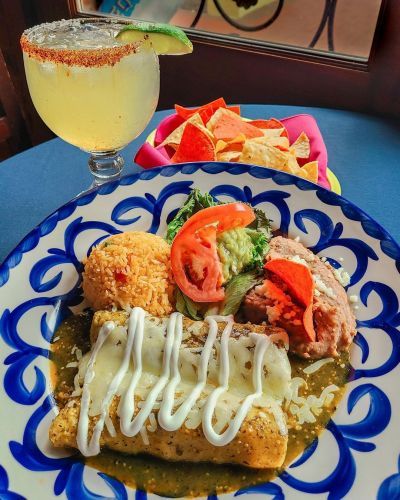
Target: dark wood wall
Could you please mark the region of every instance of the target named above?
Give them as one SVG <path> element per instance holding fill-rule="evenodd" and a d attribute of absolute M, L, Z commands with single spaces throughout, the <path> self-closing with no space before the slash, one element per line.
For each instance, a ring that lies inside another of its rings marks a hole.
<path fill-rule="evenodd" d="M 7 66 L 9 75 L 17 97 L 17 102 L 25 123 L 25 130 L 21 129 L 20 133 L 25 134 L 24 145 L 34 145 L 54 137 L 52 133 L 43 123 L 33 106 L 26 83 L 23 65 L 22 55 L 19 44 L 20 35 L 26 29 L 42 22 L 70 17 L 70 10 L 68 2 L 63 0 L 46 1 L 16 0 L 0 0 L 0 18 L 2 22 L 0 26 L 0 48 Z"/>
<path fill-rule="evenodd" d="M 198 35 L 192 36 L 194 51 L 192 55 L 179 57 L 161 57 L 161 90 L 159 109 L 170 108 L 176 102 L 188 105 L 196 105 L 223 95 L 228 102 L 243 103 L 275 103 L 331 107 L 400 117 L 400 31 L 398 24 L 400 17 L 400 0 L 386 0 L 382 9 L 369 62 L 334 60 L 322 54 L 307 54 L 282 50 L 243 47 L 237 44 L 233 46 L 212 37 L 206 39 Z M 36 144 L 52 136 L 51 132 L 42 123 L 31 103 L 25 80 L 19 42 L 19 37 L 24 29 L 41 22 L 76 16 L 75 2 L 71 0 L 38 0 L 34 2 L 26 0 L 0 0 L 0 19 L 7 20 L 0 25 L 0 46 L 25 124 L 20 133 L 26 133 L 26 142 L 22 141 L 22 147 L 27 144 Z"/>

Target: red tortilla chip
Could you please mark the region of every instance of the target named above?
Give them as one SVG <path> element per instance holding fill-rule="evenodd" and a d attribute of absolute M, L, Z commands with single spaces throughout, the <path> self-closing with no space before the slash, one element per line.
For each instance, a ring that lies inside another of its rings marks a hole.
<path fill-rule="evenodd" d="M 303 324 L 305 332 L 308 336 L 307 341 L 312 342 L 316 340 L 316 335 L 313 324 L 312 310 L 314 290 L 314 282 L 310 270 L 305 266 L 296 262 L 280 258 L 282 259 L 274 259 L 267 262 L 264 267 L 269 271 L 277 275 L 287 286 L 291 294 L 305 309 L 303 316 Z"/>
<path fill-rule="evenodd" d="M 199 128 L 203 127 L 206 129 L 203 125 L 202 119 L 198 113 L 195 113 L 185 121 L 173 130 L 164 140 L 160 145 L 165 146 L 167 145 L 177 149 L 182 137 L 185 128 L 188 123 L 198 126 Z"/>
<path fill-rule="evenodd" d="M 182 118 L 186 120 L 196 113 L 199 113 L 201 117 L 204 124 L 206 124 L 211 117 L 215 112 L 218 108 L 224 108 L 228 109 L 237 114 L 240 115 L 240 106 L 227 106 L 225 101 L 223 98 L 219 98 L 198 108 L 186 108 L 181 106 L 177 104 L 175 106 L 176 113 Z"/>
<path fill-rule="evenodd" d="M 215 109 L 211 107 L 209 108 L 205 108 L 199 111 L 199 114 L 204 124 L 205 126 L 218 108 L 219 110 L 219 107 Z M 223 106 L 223 108 L 226 108 L 226 106 Z"/>
<path fill-rule="evenodd" d="M 238 105 L 236 106 L 227 106 L 227 109 L 239 115 L 240 117 L 240 106 Z"/>
<path fill-rule="evenodd" d="M 171 160 L 174 163 L 182 163 L 192 161 L 214 161 L 216 158 L 214 144 L 208 135 L 198 127 L 189 122 L 188 122 L 184 130 L 179 146 Z"/>
<path fill-rule="evenodd" d="M 243 143 L 229 143 L 227 147 L 223 149 L 225 150 L 223 151 L 232 151 L 241 152 L 243 148 Z"/>
<path fill-rule="evenodd" d="M 284 130 L 283 131 L 280 136 L 284 136 L 288 138 L 288 133 L 283 123 L 278 120 L 274 118 L 270 118 L 272 119 L 265 120 L 261 119 L 257 120 L 252 120 L 247 123 L 249 123 L 261 129 L 278 129 L 282 128 Z"/>
<path fill-rule="evenodd" d="M 206 109 L 200 110 L 199 113 L 201 117 L 204 124 L 206 125 L 215 112 L 216 110 L 212 108 L 208 108 Z M 238 106 L 220 106 L 220 108 L 223 108 L 231 111 L 235 113 L 236 114 L 240 115 L 240 107 Z"/>
<path fill-rule="evenodd" d="M 214 114 L 208 125 L 208 127 L 212 132 L 214 136 L 217 140 L 231 141 L 241 134 L 249 139 L 264 136 L 261 130 L 245 121 L 235 113 L 227 109 L 219 108 Z"/>
<path fill-rule="evenodd" d="M 204 125 L 219 107 L 227 108 L 224 98 L 219 98 L 209 103 L 194 109 L 188 109 L 176 104 L 175 107 L 177 114 L 186 120 L 195 113 L 199 113 L 202 118 Z"/>
<path fill-rule="evenodd" d="M 186 120 L 193 114 L 202 110 L 210 108 L 214 108 L 214 111 L 220 107 L 224 107 L 225 109 L 226 105 L 225 101 L 223 98 L 219 98 L 215 100 L 202 106 L 195 108 L 186 108 L 177 104 L 175 104 L 175 109 L 177 114 Z"/>

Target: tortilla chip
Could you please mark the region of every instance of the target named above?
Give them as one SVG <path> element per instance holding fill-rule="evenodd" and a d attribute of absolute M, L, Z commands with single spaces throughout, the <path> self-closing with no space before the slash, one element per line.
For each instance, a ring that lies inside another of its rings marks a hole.
<path fill-rule="evenodd" d="M 209 136 L 211 140 L 214 139 L 212 135 L 204 125 L 202 120 L 199 114 L 195 113 L 184 122 L 180 125 L 159 145 L 162 147 L 168 145 L 176 149 L 181 142 L 182 136 L 187 124 L 190 123 L 197 126 L 205 133 Z"/>
<path fill-rule="evenodd" d="M 306 309 L 303 314 L 304 338 L 304 342 L 314 342 L 316 339 L 316 333 L 314 329 L 312 311 L 313 307 L 314 283 L 313 277 L 309 268 L 299 263 L 284 258 L 270 259 L 265 265 L 264 268 L 276 275 L 284 282 L 288 289 L 290 294 Z"/>
<path fill-rule="evenodd" d="M 217 142 L 218 148 L 216 145 L 216 153 L 221 152 L 226 152 L 230 151 L 241 152 L 243 148 L 243 143 L 227 143 L 224 141 L 219 141 Z"/>
<path fill-rule="evenodd" d="M 224 152 L 217 153 L 217 161 L 228 162 L 235 162 L 239 161 L 239 158 L 241 154 L 241 151 L 222 151 Z"/>
<path fill-rule="evenodd" d="M 291 146 L 290 148 L 295 154 L 297 158 L 307 159 L 310 155 L 310 142 L 308 137 L 303 131 L 296 140 Z"/>
<path fill-rule="evenodd" d="M 261 132 L 262 130 L 264 136 L 269 138 L 272 137 L 281 137 L 284 130 L 285 129 L 261 129 Z"/>
<path fill-rule="evenodd" d="M 227 106 L 227 109 L 239 115 L 240 117 L 240 106 L 238 105 L 233 105 L 231 106 Z"/>
<path fill-rule="evenodd" d="M 298 174 L 296 174 L 312 182 L 317 183 L 318 179 L 318 161 L 311 161 L 313 162 L 309 162 L 302 166 Z"/>
<path fill-rule="evenodd" d="M 231 151 L 242 152 L 243 146 L 244 143 L 231 143 L 233 144 L 228 144 L 228 146 L 224 149 L 224 153 L 225 152 Z"/>
<path fill-rule="evenodd" d="M 226 107 L 226 103 L 223 97 L 217 99 L 199 107 L 195 108 L 186 108 L 175 103 L 175 110 L 177 114 L 186 120 L 190 118 L 194 113 L 199 113 L 201 117 L 201 112 L 211 109 L 213 110 L 211 114 L 216 111 L 220 107 Z"/>
<path fill-rule="evenodd" d="M 214 137 L 218 140 L 231 141 L 241 134 L 242 134 L 247 138 L 261 137 L 264 133 L 259 129 L 248 123 L 235 113 L 225 108 L 219 108 L 210 119 L 207 124 L 207 128 L 213 133 Z"/>
<path fill-rule="evenodd" d="M 246 140 L 246 136 L 242 133 L 240 134 L 230 141 L 229 142 L 228 144 L 235 144 L 244 143 Z"/>
<path fill-rule="evenodd" d="M 185 128 L 188 123 L 195 125 L 204 125 L 199 114 L 196 113 L 191 116 L 174 130 L 171 133 L 160 145 L 161 146 L 169 145 L 176 148 L 180 143 Z"/>
<path fill-rule="evenodd" d="M 217 154 L 225 149 L 228 145 L 228 143 L 222 140 L 218 140 L 215 146 L 215 150 L 216 154 Z"/>
<path fill-rule="evenodd" d="M 177 104 L 175 106 L 175 110 L 178 116 L 179 116 L 185 120 L 189 119 L 193 114 L 198 113 L 200 116 L 204 124 L 206 124 L 217 109 L 221 107 L 228 109 L 239 115 L 240 115 L 240 106 L 227 106 L 225 101 L 222 97 L 217 99 L 200 107 L 194 108 L 186 108 Z"/>
<path fill-rule="evenodd" d="M 262 166 L 274 168 L 278 170 L 286 171 L 289 167 L 288 163 L 290 155 L 287 154 L 274 147 L 267 144 L 261 144 L 251 140 L 247 140 L 244 144 L 242 152 L 239 158 L 239 162 L 249 163 Z"/>
<path fill-rule="evenodd" d="M 260 137 L 252 139 L 252 141 L 262 144 L 270 145 L 282 150 L 283 151 L 289 151 L 289 139 L 283 136 L 281 137 L 272 136 L 268 137 L 269 136 L 262 136 L 264 137 Z"/>
<path fill-rule="evenodd" d="M 213 142 L 205 131 L 197 125 L 188 122 L 185 127 L 182 136 L 179 146 L 171 160 L 174 163 L 182 163 L 192 161 L 213 161 L 216 159 L 214 143 Z"/>
<path fill-rule="evenodd" d="M 281 135 L 288 138 L 288 133 L 283 123 L 278 120 L 274 118 L 273 118 L 266 120 L 262 119 L 254 120 L 249 121 L 249 123 L 261 129 L 266 130 L 280 130 L 280 135 Z"/>
<path fill-rule="evenodd" d="M 314 182 L 318 182 L 318 162 L 307 162 L 303 167 L 298 163 L 310 158 L 310 140 L 303 131 L 294 143 L 290 145 L 287 131 L 283 123 L 274 118 L 269 119 L 251 120 L 241 117 L 239 107 L 227 107 L 223 97 L 197 108 L 191 109 L 176 105 L 175 108 L 178 116 L 187 119 L 181 124 L 161 143 L 160 147 L 172 148 L 172 162 L 199 161 L 218 161 L 235 162 L 239 161 L 272 168 L 293 174 Z"/>
<path fill-rule="evenodd" d="M 301 168 L 294 154 L 293 153 L 289 153 L 288 155 L 287 153 L 288 161 L 288 170 L 287 168 L 286 172 L 296 175 L 299 175 Z"/>
<path fill-rule="evenodd" d="M 228 141 L 218 140 L 215 148 L 217 153 L 221 151 L 241 151 L 246 138 L 243 134 L 239 134 L 238 136 L 230 141 Z"/>

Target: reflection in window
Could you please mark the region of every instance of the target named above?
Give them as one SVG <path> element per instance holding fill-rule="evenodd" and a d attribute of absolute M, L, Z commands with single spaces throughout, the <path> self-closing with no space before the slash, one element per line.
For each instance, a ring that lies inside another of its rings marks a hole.
<path fill-rule="evenodd" d="M 301 48 L 308 48 L 367 59 L 371 48 L 382 0 L 171 0 L 165 1 L 151 0 L 77 0 L 77 9 L 81 12 L 131 17 L 135 19 L 170 23 L 187 29 L 191 28 L 200 31 L 238 38 Z"/>

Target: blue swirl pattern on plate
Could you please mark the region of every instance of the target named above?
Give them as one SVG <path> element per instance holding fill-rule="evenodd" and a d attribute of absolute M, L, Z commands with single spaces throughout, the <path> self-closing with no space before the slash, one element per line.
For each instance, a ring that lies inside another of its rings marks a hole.
<path fill-rule="evenodd" d="M 390 476 L 383 481 L 378 491 L 378 500 L 388 500 L 386 499 L 395 500 L 400 500 L 400 457 L 399 455 L 398 468 L 398 472 Z"/>
<path fill-rule="evenodd" d="M 16 493 L 9 490 L 9 482 L 7 473 L 5 469 L 5 468 L 0 465 L 0 498 L 3 500 L 25 500 L 25 497 L 22 496 Z"/>
<path fill-rule="evenodd" d="M 315 252 L 325 252 L 333 266 L 338 267 L 339 261 L 329 254 L 335 248 L 344 249 L 355 263 L 351 276 L 350 287 L 358 286 L 361 303 L 366 307 L 371 299 L 380 303 L 373 316 L 358 320 L 358 334 L 355 340 L 361 356 L 354 366 L 350 391 L 344 399 L 349 417 L 362 405 L 367 408 L 365 416 L 352 423 L 329 422 L 327 429 L 336 444 L 337 462 L 333 463 L 329 474 L 306 481 L 293 473 L 315 463 L 323 437 L 317 440 L 275 481 L 238 490 L 234 496 L 257 493 L 281 500 L 289 488 L 300 493 L 328 493 L 328 499 L 341 498 L 353 490 L 357 477 L 357 453 L 373 455 L 378 445 L 373 439 L 384 435 L 391 423 L 392 403 L 390 396 L 372 380 L 377 381 L 397 368 L 400 358 L 399 326 L 400 320 L 398 291 L 382 277 L 382 281 L 369 278 L 371 264 L 384 258 L 394 263 L 394 269 L 400 270 L 400 249 L 383 228 L 350 202 L 318 186 L 285 173 L 247 165 L 211 164 L 195 163 L 149 170 L 102 186 L 72 201 L 52 214 L 30 233 L 14 250 L 0 267 L 0 292 L 9 284 L 13 286 L 13 270 L 24 265 L 24 255 L 37 251 L 39 256 L 26 268 L 30 290 L 28 300 L 12 303 L 0 311 L 0 334 L 8 353 L 3 360 L 5 367 L 3 383 L 7 396 L 27 417 L 21 433 L 22 440 L 9 440 L 9 450 L 15 462 L 26 469 L 37 473 L 57 472 L 52 492 L 55 496 L 63 493 L 69 498 L 96 499 L 105 497 L 94 492 L 85 484 L 84 465 L 72 456 L 64 458 L 51 458 L 41 451 L 38 440 L 38 428 L 54 409 L 53 398 L 47 393 L 45 364 L 49 353 L 49 344 L 56 328 L 83 300 L 81 286 L 82 258 L 105 237 L 125 230 L 139 229 L 157 233 L 165 220 L 171 218 L 194 184 L 193 177 L 216 198 L 239 200 L 274 211 L 278 218 L 274 224 L 284 233 L 295 230 L 313 243 L 308 246 Z M 378 499 L 398 498 L 400 494 L 400 475 L 396 473 L 383 480 L 376 492 Z M 128 498 L 125 486 L 105 474 L 97 473 L 98 479 L 108 491 L 109 498 L 124 499 Z M 384 336 L 390 347 L 388 352 L 377 360 L 373 353 L 368 332 L 377 330 Z M 0 496 L 6 498 L 24 498 L 8 491 L 7 472 L 0 466 Z M 25 326 L 28 318 L 35 318 L 35 334 L 26 339 Z M 59 230 L 58 246 L 46 246 L 45 238 Z M 103 202 L 110 214 L 84 211 Z M 312 205 L 296 207 L 297 200 L 313 200 Z M 137 489 L 135 499 L 147 498 L 147 493 Z M 347 228 L 355 228 L 355 223 L 360 225 L 356 236 Z M 28 379 L 34 382 L 27 386 Z"/>

